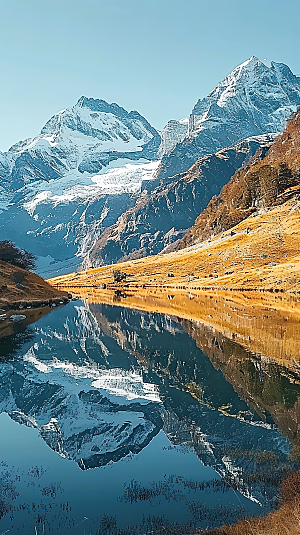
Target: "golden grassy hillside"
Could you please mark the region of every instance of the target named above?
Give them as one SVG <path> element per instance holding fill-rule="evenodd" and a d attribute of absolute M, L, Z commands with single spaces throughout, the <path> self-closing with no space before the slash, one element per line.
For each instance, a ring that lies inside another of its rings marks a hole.
<path fill-rule="evenodd" d="M 140 288 L 165 289 L 171 292 L 175 290 L 221 290 L 225 291 L 244 290 L 259 290 L 277 292 L 300 292 L 300 203 L 295 196 L 284 204 L 251 216 L 232 229 L 200 244 L 175 252 L 163 255 L 158 255 L 58 277 L 49 280 L 50 284 L 62 290 L 70 290 L 79 294 L 82 288 L 96 288 L 103 285 L 112 290 L 140 292 Z M 126 279 L 118 283 L 113 282 L 116 269 L 126 273 Z"/>
<path fill-rule="evenodd" d="M 199 531 L 199 535 L 204 535 L 205 532 L 208 535 L 299 535 L 300 531 L 300 503 L 299 499 L 300 491 L 300 472 L 296 472 L 286 478 L 281 487 L 281 504 L 278 510 L 269 514 L 265 517 L 251 518 L 242 520 L 231 526 L 223 526 L 222 528 L 214 530 L 208 530 L 207 532 Z"/>
<path fill-rule="evenodd" d="M 65 290 L 60 291 L 49 284 L 36 274 L 30 272 L 6 262 L 0 261 L 0 308 L 7 309 L 17 308 L 21 305 L 25 306 L 28 304 L 39 306 L 37 305 L 44 303 L 49 303 L 49 301 L 57 301 L 67 299 L 68 296 Z"/>

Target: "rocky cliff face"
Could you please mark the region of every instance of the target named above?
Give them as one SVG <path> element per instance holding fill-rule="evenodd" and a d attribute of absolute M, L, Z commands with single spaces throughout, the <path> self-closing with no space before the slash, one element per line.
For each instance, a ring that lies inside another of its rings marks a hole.
<path fill-rule="evenodd" d="M 159 178 L 171 177 L 179 172 L 184 172 L 200 157 L 208 153 L 213 153 L 222 148 L 228 146 L 248 137 L 265 133 L 282 131 L 290 115 L 300 104 L 300 78 L 295 76 L 286 65 L 274 62 L 268 67 L 256 57 L 252 57 L 237 67 L 203 99 L 197 102 L 190 115 L 188 134 L 182 142 L 177 144 L 171 153 L 164 156 L 157 172 Z"/>
<path fill-rule="evenodd" d="M 219 196 L 212 198 L 207 207 L 198 217 L 194 225 L 179 243 L 177 248 L 182 248 L 205 240 L 233 227 L 251 215 L 285 202 L 293 196 L 298 195 L 298 190 L 300 183 L 300 112 L 298 112 L 289 122 L 283 134 L 276 138 L 267 152 L 258 151 L 252 160 L 244 167 L 236 172 L 229 182 L 222 190 Z"/>
<path fill-rule="evenodd" d="M 86 264 L 93 267 L 116 262 L 121 260 L 138 258 L 158 253 L 182 237 L 188 226 L 192 224 L 198 214 L 204 207 L 212 196 L 218 193 L 223 185 L 227 182 L 234 172 L 252 157 L 259 147 L 263 152 L 274 138 L 273 136 L 259 136 L 255 138 L 251 138 L 235 146 L 212 155 L 206 156 L 200 159 L 185 173 L 178 175 L 171 180 L 164 181 L 150 193 L 144 191 L 134 206 L 122 214 L 115 224 L 105 230 L 89 253 Z"/>

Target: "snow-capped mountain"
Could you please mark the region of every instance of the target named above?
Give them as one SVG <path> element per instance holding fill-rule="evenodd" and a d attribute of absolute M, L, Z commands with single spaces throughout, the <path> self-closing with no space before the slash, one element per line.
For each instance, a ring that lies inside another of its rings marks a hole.
<path fill-rule="evenodd" d="M 155 129 L 136 111 L 128 112 L 116 104 L 109 104 L 102 100 L 95 100 L 91 98 L 81 97 L 75 106 L 61 111 L 53 116 L 42 129 L 40 134 L 35 138 L 22 141 L 12 146 L 6 154 L 0 159 L 1 173 L 5 174 L 6 180 L 8 170 L 12 188 L 16 189 L 29 182 L 42 179 L 48 181 L 62 176 L 71 171 L 77 170 L 81 173 L 97 173 L 111 162 L 119 158 L 134 160 L 145 158 L 149 160 L 157 159 L 157 150 L 161 142 L 161 138 Z"/>
<path fill-rule="evenodd" d="M 7 153 L 0 153 L 0 240 L 11 239 L 19 246 L 28 249 L 38 257 L 38 272 L 44 277 L 72 271 L 90 256 L 95 244 L 106 240 L 105 230 L 118 222 L 117 234 L 123 233 L 120 238 L 110 237 L 107 252 L 100 252 L 97 261 L 109 262 L 134 253 L 139 256 L 158 252 L 181 236 L 183 231 L 191 226 L 212 195 L 219 194 L 221 188 L 230 177 L 227 172 L 217 176 L 208 171 L 207 178 L 196 181 L 187 178 L 177 181 L 201 157 L 210 155 L 241 140 L 282 130 L 289 115 L 300 103 L 300 81 L 286 65 L 274 63 L 269 67 L 253 57 L 237 68 L 205 98 L 197 102 L 189 119 L 169 121 L 160 134 L 136 111 L 128 112 L 118 105 L 83 97 L 75 105 L 56 114 L 48 121 L 37 137 L 17 143 Z M 234 165 L 240 166 L 245 159 L 237 157 Z"/>
<path fill-rule="evenodd" d="M 59 112 L 50 119 L 37 137 L 17 143 L 6 153 L 0 155 L 0 239 L 12 239 L 17 245 L 28 249 L 39 257 L 39 272 L 44 275 L 75 268 L 106 226 L 114 223 L 121 213 L 133 205 L 142 186 L 152 189 L 151 181 L 156 167 L 161 138 L 157 131 L 136 111 L 128 112 L 116 104 L 109 104 L 104 101 L 82 97 L 75 106 Z"/>
<path fill-rule="evenodd" d="M 271 62 L 270 67 L 266 65 L 256 57 L 252 57 L 237 67 L 203 99 L 198 100 L 190 115 L 188 133 L 184 140 L 176 145 L 172 152 L 163 157 L 158 172 L 159 178 L 170 177 L 179 172 L 186 171 L 197 159 L 205 154 L 214 152 L 248 137 L 273 132 L 280 132 L 284 129 L 287 119 L 300 103 L 300 77 L 295 76 L 287 65 L 280 63 Z"/>

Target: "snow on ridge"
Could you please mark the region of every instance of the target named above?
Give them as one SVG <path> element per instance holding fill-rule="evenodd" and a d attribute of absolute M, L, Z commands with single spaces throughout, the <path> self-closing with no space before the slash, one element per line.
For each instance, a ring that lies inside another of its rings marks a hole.
<path fill-rule="evenodd" d="M 155 160 L 161 139 L 157 131 L 137 112 L 128 112 L 115 104 L 110 105 L 103 101 L 86 99 L 91 102 L 90 106 L 86 106 L 80 101 L 74 106 L 62 110 L 51 117 L 37 136 L 23 140 L 13 145 L 7 153 L 0 154 L 1 177 L 10 182 L 12 190 L 18 190 L 20 186 L 42 179 L 46 181 L 53 178 L 58 179 L 71 171 L 78 171 L 82 173 L 98 173 L 113 161 L 124 158 L 135 161 L 142 158 L 151 161 Z"/>

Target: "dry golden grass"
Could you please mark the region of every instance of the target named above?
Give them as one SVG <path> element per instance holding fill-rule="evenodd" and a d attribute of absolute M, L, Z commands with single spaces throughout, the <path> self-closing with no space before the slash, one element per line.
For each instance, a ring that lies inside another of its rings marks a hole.
<path fill-rule="evenodd" d="M 299 535 L 300 531 L 300 472 L 296 472 L 287 478 L 283 483 L 282 487 L 283 489 L 281 503 L 280 507 L 274 512 L 270 513 L 264 517 L 252 518 L 242 520 L 230 526 L 223 526 L 219 529 L 207 530 L 199 530 L 196 535 Z M 285 487 L 288 487 L 288 496 L 285 495 Z"/>
<path fill-rule="evenodd" d="M 226 527 L 219 531 L 220 535 L 299 535 L 300 531 L 300 506 L 299 499 L 296 499 L 291 503 L 286 504 L 277 511 L 268 515 L 264 518 L 244 520 L 230 527 Z"/>
<path fill-rule="evenodd" d="M 131 289 L 144 287 L 151 288 L 162 288 L 170 290 L 182 289 L 189 290 L 264 290 L 292 292 L 300 292 L 300 227 L 299 223 L 300 209 L 300 202 L 293 199 L 280 206 L 276 207 L 265 213 L 250 217 L 232 229 L 200 244 L 169 254 L 152 256 L 141 259 L 59 277 L 49 280 L 51 284 L 61 289 L 69 289 L 80 292 L 80 288 L 93 287 L 105 284 L 112 289 L 117 288 Z M 127 280 L 123 283 L 114 284 L 113 272 L 117 269 L 127 273 Z"/>
<path fill-rule="evenodd" d="M 231 526 L 224 526 L 218 530 L 214 530 L 214 535 L 299 535 L 300 531 L 300 472 L 296 472 L 290 476 L 283 482 L 282 489 L 282 498 L 281 505 L 277 511 L 269 514 L 265 517 L 252 518 L 240 521 Z"/>
<path fill-rule="evenodd" d="M 0 261 L 0 308 L 13 308 L 17 306 L 21 303 L 26 303 L 37 304 L 40 302 L 48 302 L 51 300 L 67 299 L 67 292 L 58 290 L 49 284 L 37 275 L 5 262 Z"/>

